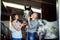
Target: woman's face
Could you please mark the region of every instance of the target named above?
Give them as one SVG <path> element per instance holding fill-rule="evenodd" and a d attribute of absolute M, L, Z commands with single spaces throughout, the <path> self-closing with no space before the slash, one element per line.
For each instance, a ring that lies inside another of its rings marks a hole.
<path fill-rule="evenodd" d="M 17 15 L 15 15 L 15 19 L 19 19 L 19 16 Z"/>

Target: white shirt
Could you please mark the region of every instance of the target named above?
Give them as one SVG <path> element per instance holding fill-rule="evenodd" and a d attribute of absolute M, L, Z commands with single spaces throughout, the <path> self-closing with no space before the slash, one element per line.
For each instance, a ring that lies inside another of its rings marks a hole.
<path fill-rule="evenodd" d="M 22 38 L 22 31 L 21 30 L 17 31 L 12 25 L 12 37 L 15 38 Z M 19 20 L 17 23 L 16 20 L 15 20 L 11 23 L 14 24 L 15 23 L 17 27 L 20 27 L 21 22 L 20 24 Z"/>

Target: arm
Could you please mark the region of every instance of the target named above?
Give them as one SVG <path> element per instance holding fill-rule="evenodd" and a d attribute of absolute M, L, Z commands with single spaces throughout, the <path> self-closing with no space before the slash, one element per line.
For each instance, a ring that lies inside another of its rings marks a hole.
<path fill-rule="evenodd" d="M 37 21 L 32 21 L 31 23 L 30 18 L 29 16 L 28 18 L 28 25 L 29 27 L 27 28 L 32 28 L 32 29 L 38 26 L 38 21 L 36 20 Z"/>
<path fill-rule="evenodd" d="M 31 28 L 32 29 L 36 27 L 37 26 L 37 22 L 35 25 L 35 23 L 33 24 L 29 22 L 28 21 L 28 26 L 27 24 L 26 28 Z"/>
<path fill-rule="evenodd" d="M 15 23 L 14 22 L 12 25 L 17 31 L 21 30 L 22 26 L 22 23 L 20 27 L 17 27 Z"/>

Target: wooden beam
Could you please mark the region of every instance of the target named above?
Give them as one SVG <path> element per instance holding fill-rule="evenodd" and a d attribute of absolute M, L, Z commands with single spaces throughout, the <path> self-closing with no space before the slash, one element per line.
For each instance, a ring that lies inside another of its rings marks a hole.
<path fill-rule="evenodd" d="M 55 5 L 57 4 L 50 3 L 45 1 L 39 0 L 30 0 L 32 1 L 41 3 L 46 4 Z"/>

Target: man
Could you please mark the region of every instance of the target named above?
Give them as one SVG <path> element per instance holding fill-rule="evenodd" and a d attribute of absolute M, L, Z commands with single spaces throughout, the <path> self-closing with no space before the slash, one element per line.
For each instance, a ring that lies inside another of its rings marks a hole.
<path fill-rule="evenodd" d="M 26 26 L 27 30 L 26 29 L 27 33 L 26 40 L 35 40 L 35 34 L 37 30 L 38 25 L 37 14 L 38 13 L 34 13 L 30 16 L 32 17 L 28 17 L 28 25 Z"/>

